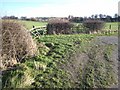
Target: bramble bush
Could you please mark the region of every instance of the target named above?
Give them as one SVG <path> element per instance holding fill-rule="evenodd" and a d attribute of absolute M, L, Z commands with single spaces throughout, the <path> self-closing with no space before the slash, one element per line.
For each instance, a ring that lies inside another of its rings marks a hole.
<path fill-rule="evenodd" d="M 87 20 L 83 22 L 83 25 L 86 33 L 92 33 L 97 32 L 101 30 L 103 29 L 101 28 L 103 28 L 105 24 L 104 21 L 98 20 Z"/>
<path fill-rule="evenodd" d="M 51 19 L 47 25 L 47 34 L 68 34 L 72 33 L 72 28 L 73 26 L 69 21 L 61 19 L 52 19 L 52 21 Z"/>
<path fill-rule="evenodd" d="M 37 46 L 35 42 L 30 34 L 22 24 L 16 21 L 12 20 L 2 20 L 2 28 L 0 29 L 2 36 L 2 47 L 1 47 L 2 49 L 0 57 L 2 58 L 2 60 L 0 68 L 3 68 L 10 67 L 19 62 L 23 60 L 25 57 L 30 56 L 34 56 L 36 54 L 37 50 Z"/>

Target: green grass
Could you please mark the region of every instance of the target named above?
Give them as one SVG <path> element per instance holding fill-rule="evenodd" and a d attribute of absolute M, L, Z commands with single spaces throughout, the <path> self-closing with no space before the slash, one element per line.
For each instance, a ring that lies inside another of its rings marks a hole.
<path fill-rule="evenodd" d="M 112 51 L 112 47 L 110 46 L 97 46 L 90 42 L 98 35 L 96 34 L 75 34 L 73 35 L 46 35 L 36 38 L 37 42 L 42 44 L 42 45 L 38 47 L 39 51 L 39 55 L 30 58 L 26 58 L 23 62 L 14 66 L 17 69 L 8 71 L 3 74 L 2 83 L 2 87 L 6 88 L 23 88 L 27 87 L 28 88 L 32 87 L 53 88 L 65 88 L 70 87 L 72 88 L 78 86 L 76 87 L 85 88 L 93 87 L 95 86 L 100 88 L 103 87 L 107 87 L 112 84 L 116 82 L 115 79 L 114 74 L 112 70 L 112 64 L 109 59 L 110 55 Z M 81 69 L 78 71 L 80 74 L 78 77 L 79 81 L 77 82 L 73 82 L 75 81 L 71 80 L 70 75 L 66 70 L 62 69 L 61 68 L 62 65 L 66 65 L 69 63 L 73 63 L 76 59 L 70 60 L 70 57 L 82 53 L 86 53 L 84 54 L 88 55 L 89 59 L 87 63 L 86 62 L 83 70 L 81 67 L 77 67 Z M 46 22 L 39 22 L 25 21 L 21 21 L 27 25 L 27 28 L 31 29 L 33 24 L 36 26 L 41 26 L 46 25 Z M 106 23 L 107 27 L 111 24 L 117 27 L 117 23 Z M 105 57 L 100 57 L 100 55 L 104 56 Z M 115 28 L 116 27 L 112 28 L 115 29 Z"/>
<path fill-rule="evenodd" d="M 14 20 L 17 21 L 23 24 L 23 26 L 24 24 L 27 29 L 32 29 L 33 27 L 33 25 L 37 27 L 38 26 L 46 26 L 48 22 L 44 22 L 32 21 L 19 20 Z M 12 20 L 12 19 L 11 18 L 11 20 Z"/>
<path fill-rule="evenodd" d="M 114 30 L 112 31 L 118 30 L 118 22 L 112 22 L 108 23 L 109 22 L 105 23 L 105 27 L 104 25 L 103 30 L 110 30 Z M 75 25 L 80 23 L 73 23 Z M 111 29 L 110 29 L 110 25 L 111 25 Z M 81 22 L 80 25 L 82 25 Z"/>
<path fill-rule="evenodd" d="M 103 60 L 102 58 L 98 58 L 101 53 L 103 49 L 106 46 L 93 46 L 95 45 L 89 42 L 94 39 L 97 36 L 95 35 L 91 35 L 83 34 L 81 35 L 77 34 L 75 35 L 47 35 L 36 38 L 38 43 L 42 43 L 43 45 L 44 46 L 39 46 L 39 50 L 40 54 L 34 57 L 30 58 L 28 58 L 23 62 L 19 64 L 15 65 L 15 67 L 20 67 L 15 70 L 13 70 L 6 72 L 3 76 L 3 81 L 2 86 L 5 87 L 10 88 L 14 87 L 18 88 L 25 87 L 29 87 L 55 88 L 59 88 L 76 87 L 76 83 L 77 83 L 78 87 L 83 88 L 93 87 L 94 85 L 97 87 L 105 87 L 115 82 L 113 76 L 113 72 L 110 65 L 112 65 L 111 64 L 108 59 L 109 59 L 109 56 L 108 56 L 110 53 L 106 51 L 108 48 L 105 49 L 106 55 L 107 53 L 107 60 Z M 67 65 L 69 61 L 69 63 L 73 63 L 75 59 L 74 60 L 70 60 L 70 57 L 75 55 L 77 51 L 80 51 L 79 54 L 82 53 L 86 53 L 90 58 L 88 62 L 86 64 L 85 68 L 77 72 L 80 72 L 80 76 L 78 77 L 79 81 L 79 82 L 75 82 L 71 80 L 70 75 L 66 70 L 62 69 L 61 70 L 61 65 Z M 105 74 L 104 70 L 108 70 L 107 74 L 106 72 Z M 94 75 L 97 79 L 95 81 L 94 79 Z M 111 51 L 111 46 L 110 48 L 109 46 L 109 51 Z M 87 78 L 80 77 L 83 76 Z M 96 68 L 93 67 L 97 66 L 96 67 Z"/>
<path fill-rule="evenodd" d="M 28 27 L 26 28 L 30 29 L 34 26 L 32 25 L 37 26 L 43 26 L 47 25 L 48 22 L 42 22 L 28 21 L 21 21 Z M 118 23 L 117 22 L 113 22 L 111 23 L 106 23 L 103 29 L 104 30 L 118 30 Z M 111 24 L 111 29 L 109 29 L 109 27 Z M 74 23 L 74 25 L 76 24 L 78 23 Z"/>
<path fill-rule="evenodd" d="M 107 23 L 105 24 L 105 28 L 103 29 L 108 30 L 118 30 L 118 23 L 117 22 L 113 22 L 111 23 Z M 111 24 L 111 29 L 109 28 L 110 26 Z"/>
<path fill-rule="evenodd" d="M 30 29 L 34 26 L 32 25 L 37 26 L 44 26 L 48 23 L 46 22 L 41 22 L 29 21 L 20 21 L 24 24 L 25 24 L 28 29 Z"/>
<path fill-rule="evenodd" d="M 10 87 L 15 87 L 19 88 L 24 87 L 43 87 L 47 88 L 51 87 L 51 88 L 55 87 L 59 88 L 60 87 L 72 87 L 74 86 L 71 80 L 69 80 L 67 72 L 59 68 L 60 66 L 60 64 L 62 64 L 66 63 L 66 61 L 70 54 L 75 53 L 75 47 L 84 45 L 84 43 L 89 41 L 95 37 L 91 35 L 55 35 L 48 35 L 46 36 L 42 36 L 39 38 L 37 38 L 37 41 L 41 43 L 42 43 L 48 47 L 44 48 L 46 47 L 39 47 L 39 52 L 41 53 L 37 56 L 32 58 L 25 59 L 27 60 L 21 64 L 15 65 L 15 67 L 20 67 L 19 69 L 13 70 L 10 71 L 5 73 L 3 76 L 3 81 L 4 81 L 2 86 L 5 87 L 12 88 Z M 30 79 L 34 81 L 32 82 L 26 83 L 22 81 L 26 81 Z M 17 78 L 15 77 L 19 76 L 22 78 Z M 26 73 L 27 75 L 29 77 L 26 77 Z M 78 41 L 78 45 L 77 43 Z M 78 51 L 78 48 L 77 49 Z"/>
<path fill-rule="evenodd" d="M 108 45 L 104 46 L 100 46 L 94 47 L 89 50 L 92 51 L 87 54 L 91 54 L 88 56 L 92 59 L 88 59 L 90 60 L 86 63 L 86 66 L 83 72 L 81 72 L 81 74 L 83 73 L 84 75 L 84 77 L 82 77 L 79 79 L 83 81 L 79 83 L 81 83 L 80 85 L 83 87 L 90 88 L 88 87 L 94 88 L 92 87 L 104 88 L 102 87 L 106 88 L 115 83 L 117 83 L 117 78 L 116 78 L 117 76 L 113 71 L 114 64 L 113 66 L 112 63 L 109 61 L 112 59 L 110 59 L 112 51 L 114 48 L 115 47 L 111 45 Z M 100 56 L 102 57 L 99 57 Z"/>

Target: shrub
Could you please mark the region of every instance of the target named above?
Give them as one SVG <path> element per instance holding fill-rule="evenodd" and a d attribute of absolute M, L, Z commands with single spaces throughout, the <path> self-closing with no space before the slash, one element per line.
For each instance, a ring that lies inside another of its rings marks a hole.
<path fill-rule="evenodd" d="M 103 28 L 104 24 L 104 22 L 99 20 L 87 20 L 83 22 L 83 27 L 84 25 L 85 31 L 86 33 L 90 33 L 91 32 L 92 33 L 96 31 L 97 32 Z"/>
<path fill-rule="evenodd" d="M 72 33 L 72 29 L 71 29 L 73 25 L 68 21 L 67 20 L 59 19 L 52 19 L 52 21 L 51 19 L 47 25 L 47 34 L 68 34 Z"/>
<path fill-rule="evenodd" d="M 8 67 L 13 65 L 17 63 L 18 62 L 22 61 L 26 56 L 31 56 L 35 55 L 37 51 L 37 47 L 36 44 L 32 38 L 32 37 L 28 31 L 26 30 L 22 24 L 16 21 L 10 20 L 3 20 L 2 23 L 2 28 L 0 30 L 2 34 L 2 49 L 1 54 L 2 62 L 2 66 L 0 66 L 2 68 Z"/>

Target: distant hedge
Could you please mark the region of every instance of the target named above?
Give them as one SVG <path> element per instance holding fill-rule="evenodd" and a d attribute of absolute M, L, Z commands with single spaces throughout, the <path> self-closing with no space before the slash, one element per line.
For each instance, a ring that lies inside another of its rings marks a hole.
<path fill-rule="evenodd" d="M 83 22 L 83 25 L 85 29 L 86 34 L 87 33 L 92 33 L 100 31 L 104 26 L 105 22 L 104 24 L 104 21 L 98 20 L 87 20 Z"/>
<path fill-rule="evenodd" d="M 61 19 L 52 19 L 52 21 L 51 19 L 47 25 L 47 34 L 68 34 L 72 33 L 72 28 L 73 26 L 69 21 Z"/>

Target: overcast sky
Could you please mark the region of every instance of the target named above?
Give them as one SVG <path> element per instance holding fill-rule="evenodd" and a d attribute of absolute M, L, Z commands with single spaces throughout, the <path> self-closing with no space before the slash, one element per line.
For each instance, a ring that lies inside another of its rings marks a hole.
<path fill-rule="evenodd" d="M 113 16 L 116 13 L 118 13 L 118 4 L 119 0 L 0 0 L 0 14 L 1 16 L 8 15 L 14 15 L 20 17 L 20 16 L 35 17 L 68 17 L 68 15 L 79 16 L 80 18 L 80 16 L 84 17 L 85 16 L 91 16 L 93 14 L 104 14 Z"/>

